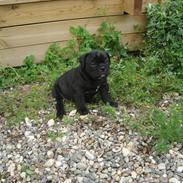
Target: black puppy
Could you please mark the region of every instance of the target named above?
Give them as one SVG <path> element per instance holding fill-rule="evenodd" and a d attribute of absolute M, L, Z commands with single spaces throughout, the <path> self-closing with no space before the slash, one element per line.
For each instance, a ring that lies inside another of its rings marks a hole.
<path fill-rule="evenodd" d="M 109 87 L 107 81 L 107 77 L 109 73 L 110 58 L 107 52 L 103 51 L 95 50 L 80 56 L 80 66 L 76 68 L 70 70 L 57 79 L 54 85 L 52 93 L 54 98 L 56 99 L 56 103 L 57 117 L 62 117 L 65 113 L 63 102 L 64 98 L 74 101 L 78 112 L 82 115 L 85 115 L 89 113 L 89 111 L 86 105 L 86 102 L 89 102 L 95 94 L 99 91 L 102 99 L 104 103 L 108 103 L 112 106 L 117 107 L 117 103 L 112 101 L 109 92 Z"/>

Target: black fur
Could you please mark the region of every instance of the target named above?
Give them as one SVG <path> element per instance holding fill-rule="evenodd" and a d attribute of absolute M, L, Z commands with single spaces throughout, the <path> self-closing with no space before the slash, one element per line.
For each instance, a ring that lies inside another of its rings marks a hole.
<path fill-rule="evenodd" d="M 89 113 L 89 111 L 86 105 L 86 102 L 89 102 L 96 93 L 99 92 L 102 99 L 104 103 L 108 103 L 112 106 L 117 107 L 117 103 L 112 101 L 109 92 L 109 86 L 107 82 L 107 77 L 109 73 L 110 58 L 107 52 L 95 50 L 80 56 L 80 66 L 76 68 L 70 70 L 58 78 L 55 83 L 53 89 L 53 96 L 56 100 L 56 105 L 57 117 L 62 117 L 65 113 L 63 102 L 64 97 L 69 100 L 74 100 L 77 110 L 81 115 L 85 115 Z"/>

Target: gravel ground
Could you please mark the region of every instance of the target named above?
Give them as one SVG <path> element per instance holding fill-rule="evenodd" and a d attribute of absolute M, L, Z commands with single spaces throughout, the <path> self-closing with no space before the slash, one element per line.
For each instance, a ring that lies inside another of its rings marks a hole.
<path fill-rule="evenodd" d="M 156 155 L 151 148 L 151 138 L 147 139 L 142 138 L 138 134 L 127 127 L 123 123 L 121 110 L 117 112 L 118 117 L 117 122 L 113 122 L 108 118 L 101 116 L 97 110 L 94 109 L 91 116 L 81 116 L 77 119 L 75 115 L 75 111 L 71 111 L 70 115 L 77 121 L 71 125 L 65 125 L 61 122 L 52 119 L 45 121 L 42 119 L 35 121 L 28 118 L 17 128 L 8 129 L 0 122 L 0 182 L 8 183 L 13 182 L 54 183 L 119 183 L 183 183 L 183 150 L 180 144 L 175 145 L 169 152 L 160 156 Z M 162 102 L 160 105 L 164 106 L 166 102 Z"/>

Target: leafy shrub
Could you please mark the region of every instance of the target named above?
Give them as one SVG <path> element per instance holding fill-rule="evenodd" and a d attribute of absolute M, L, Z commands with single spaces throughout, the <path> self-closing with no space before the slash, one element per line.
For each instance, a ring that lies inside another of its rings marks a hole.
<path fill-rule="evenodd" d="M 122 36 L 121 32 L 116 30 L 114 26 L 106 22 L 103 22 L 98 29 L 98 30 L 97 34 L 92 34 L 82 27 L 78 26 L 79 27 L 72 27 L 70 28 L 70 32 L 73 34 L 74 38 L 76 41 L 78 46 L 78 50 L 82 53 L 79 54 L 82 54 L 87 51 L 89 51 L 93 49 L 100 49 L 108 51 L 111 55 L 119 57 L 122 57 L 127 55 L 126 51 L 126 47 L 122 45 L 121 40 L 121 36 Z"/>
<path fill-rule="evenodd" d="M 152 5 L 150 4 L 148 7 L 148 21 L 146 37 L 146 48 L 145 52 L 148 54 L 157 56 L 162 67 L 167 67 L 165 68 L 173 72 L 175 72 L 180 76 L 183 77 L 183 12 L 183 1 L 181 0 L 169 0 L 162 4 Z"/>
<path fill-rule="evenodd" d="M 99 28 L 98 31 L 99 31 L 99 35 L 97 37 L 98 43 L 100 48 L 104 49 L 110 53 L 112 55 L 114 55 L 119 58 L 127 56 L 126 49 L 126 48 L 121 42 L 121 32 L 116 30 L 114 26 L 108 23 L 104 22 L 103 22 Z"/>
<path fill-rule="evenodd" d="M 158 60 L 154 57 L 140 58 L 135 58 L 129 56 L 129 58 L 124 59 L 119 62 L 112 62 L 111 67 L 111 73 L 109 79 L 110 84 L 111 88 L 112 96 L 117 97 L 127 105 L 133 105 L 137 106 L 148 105 L 156 104 L 161 98 L 163 93 L 170 91 L 175 91 L 183 94 L 183 84 L 182 80 L 177 78 L 174 74 L 159 71 L 160 68 L 157 67 Z"/>

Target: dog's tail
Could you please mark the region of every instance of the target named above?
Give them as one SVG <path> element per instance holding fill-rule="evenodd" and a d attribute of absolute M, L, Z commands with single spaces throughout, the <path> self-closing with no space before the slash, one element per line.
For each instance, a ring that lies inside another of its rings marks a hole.
<path fill-rule="evenodd" d="M 56 107 L 57 115 L 56 113 L 57 117 L 62 118 L 62 117 L 65 113 L 63 102 L 63 99 L 60 87 L 58 83 L 58 81 L 56 81 L 52 89 L 52 96 L 55 100 L 56 104 L 55 102 Z"/>

